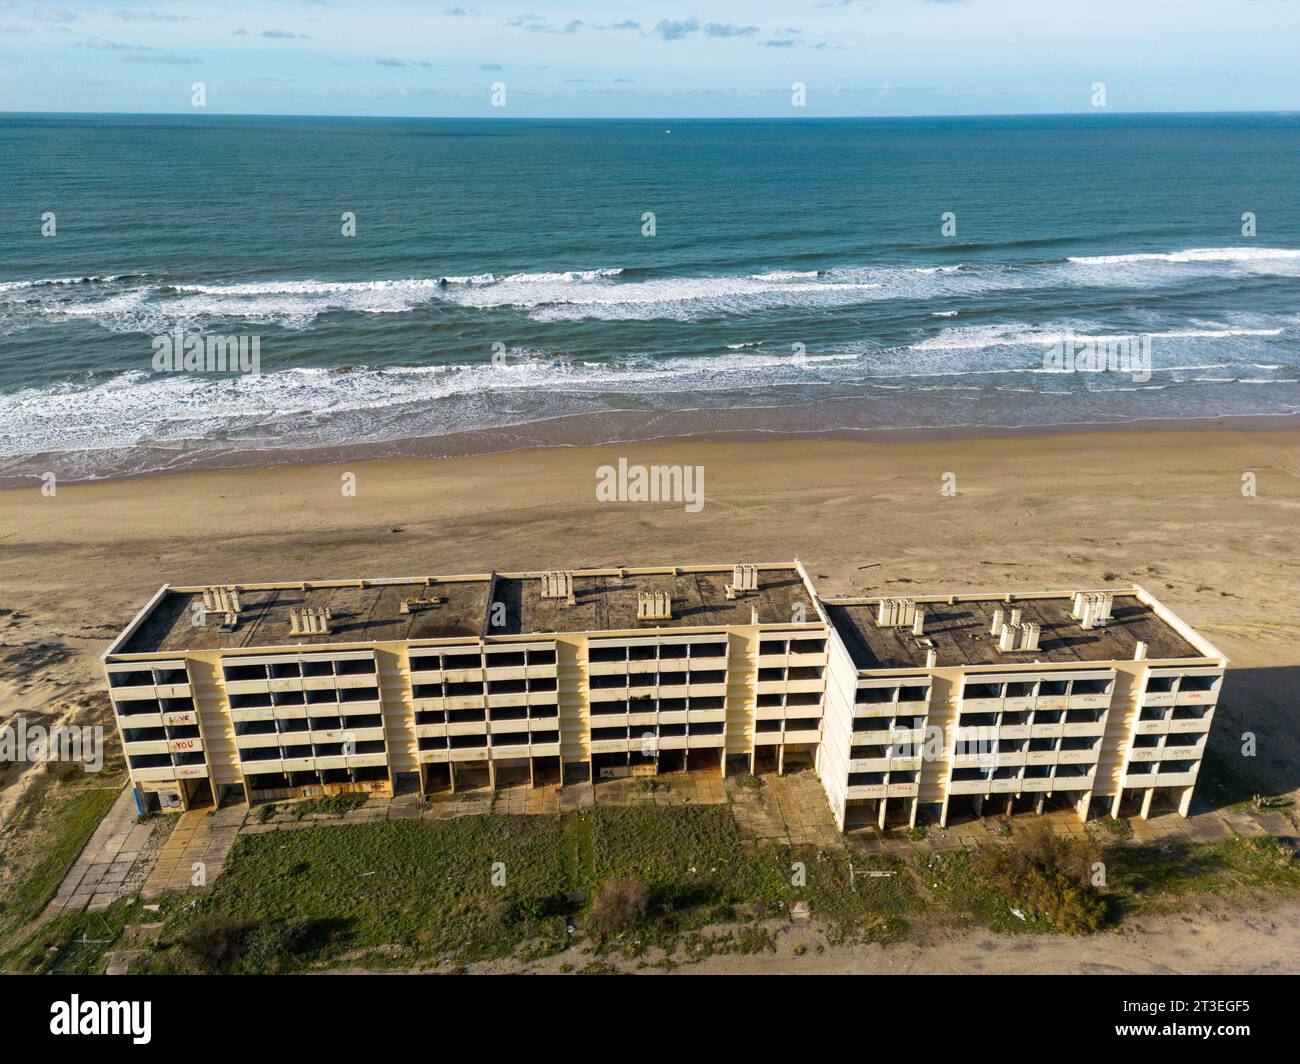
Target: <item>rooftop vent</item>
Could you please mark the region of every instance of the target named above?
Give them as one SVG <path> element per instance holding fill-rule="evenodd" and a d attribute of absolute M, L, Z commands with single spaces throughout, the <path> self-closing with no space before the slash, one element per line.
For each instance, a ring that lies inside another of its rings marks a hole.
<path fill-rule="evenodd" d="M 542 599 L 564 599 L 568 605 L 574 604 L 576 600 L 574 595 L 573 576 L 572 571 L 550 571 L 541 573 Z"/>
<path fill-rule="evenodd" d="M 915 621 L 916 605 L 913 600 L 905 598 L 886 598 L 879 601 L 877 609 L 877 627 L 911 627 Z"/>
<path fill-rule="evenodd" d="M 205 612 L 232 614 L 240 613 L 242 608 L 237 587 L 229 585 L 227 586 L 212 586 L 204 587 L 202 591 L 203 604 Z"/>
<path fill-rule="evenodd" d="M 914 612 L 914 618 L 912 626 L 912 634 L 918 636 L 923 634 L 926 613 L 924 607 L 916 606 Z"/>
<path fill-rule="evenodd" d="M 757 591 L 759 587 L 758 580 L 758 566 L 752 565 L 739 564 L 734 566 L 732 583 L 724 586 L 727 599 L 733 599 L 748 593 Z"/>
<path fill-rule="evenodd" d="M 305 635 L 330 634 L 331 628 L 332 610 L 327 607 L 291 607 L 289 611 L 291 635 Z"/>
<path fill-rule="evenodd" d="M 399 614 L 413 614 L 428 610 L 435 609 L 445 603 L 445 598 L 436 596 L 424 597 L 417 595 L 402 600 L 399 604 Z"/>
<path fill-rule="evenodd" d="M 1071 616 L 1080 621 L 1081 627 L 1087 630 L 1108 625 L 1111 619 L 1113 604 L 1113 592 L 1075 592 Z"/>
<path fill-rule="evenodd" d="M 671 618 L 671 596 L 666 592 L 655 591 L 653 592 L 639 592 L 637 603 L 637 620 L 658 620 Z"/>
<path fill-rule="evenodd" d="M 1010 624 L 1003 624 L 999 633 L 998 650 L 1002 652 L 1027 651 L 1034 651 L 1039 649 L 1039 643 L 1041 626 L 1033 622 L 1027 622 L 1014 625 Z"/>

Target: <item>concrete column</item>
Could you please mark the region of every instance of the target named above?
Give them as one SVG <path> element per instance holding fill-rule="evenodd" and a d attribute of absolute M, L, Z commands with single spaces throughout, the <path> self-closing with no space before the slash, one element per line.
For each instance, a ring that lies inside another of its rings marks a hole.
<path fill-rule="evenodd" d="M 919 807 L 919 796 L 912 799 L 909 818 L 909 828 L 915 828 L 917 822 Z"/>
<path fill-rule="evenodd" d="M 1116 789 L 1116 793 L 1112 801 L 1110 814 L 1113 819 L 1119 819 L 1122 804 L 1123 792 L 1123 788 L 1121 787 Z"/>
<path fill-rule="evenodd" d="M 939 824 L 941 828 L 946 828 L 947 824 L 947 817 L 949 806 L 949 796 L 946 794 L 942 804 L 940 814 Z"/>
<path fill-rule="evenodd" d="M 778 774 L 779 776 L 784 774 L 784 744 L 778 744 Z"/>
<path fill-rule="evenodd" d="M 1178 804 L 1178 813 L 1184 818 L 1188 817 L 1193 794 L 1194 787 L 1190 786 L 1183 791 Z"/>
<path fill-rule="evenodd" d="M 1076 805 L 1076 810 L 1081 822 L 1087 822 L 1092 794 L 1091 790 L 1084 792 Z"/>
<path fill-rule="evenodd" d="M 1140 814 L 1142 820 L 1148 820 L 1155 791 L 1154 787 L 1146 789 L 1143 796 Z"/>
<path fill-rule="evenodd" d="M 984 795 L 977 794 L 973 796 L 973 803 L 976 815 L 982 818 L 983 816 L 983 808 L 985 799 Z"/>
<path fill-rule="evenodd" d="M 488 762 L 489 779 L 490 789 L 494 791 L 496 790 L 496 777 L 495 764 L 493 760 L 489 757 Z"/>
<path fill-rule="evenodd" d="M 887 798 L 882 798 L 878 800 L 878 827 L 883 831 L 885 827 L 887 812 Z"/>
<path fill-rule="evenodd" d="M 1005 809 L 1005 816 L 1009 817 L 1013 815 L 1015 796 L 1013 795 L 1008 795 L 1006 800 Z"/>
<path fill-rule="evenodd" d="M 456 791 L 455 770 L 455 762 L 449 759 L 447 763 L 449 771 L 450 793 L 454 795 Z"/>
<path fill-rule="evenodd" d="M 1041 816 L 1044 810 L 1046 796 L 1045 792 L 1040 792 L 1035 803 L 1035 813 Z"/>

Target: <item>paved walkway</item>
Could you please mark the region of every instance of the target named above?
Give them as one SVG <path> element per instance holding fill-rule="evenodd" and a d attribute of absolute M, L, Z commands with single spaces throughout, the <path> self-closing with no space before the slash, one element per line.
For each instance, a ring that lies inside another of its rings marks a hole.
<path fill-rule="evenodd" d="M 207 886 L 219 875 L 235 839 L 247 816 L 247 809 L 240 804 L 214 811 L 210 809 L 192 810 L 180 814 L 179 819 L 141 890 L 142 897 L 153 898 L 166 891 L 186 891 Z"/>
<path fill-rule="evenodd" d="M 67 874 L 46 911 L 50 915 L 106 909 L 116 900 L 139 890 L 153 868 L 175 823 L 174 818 L 163 814 L 141 822 L 132 789 L 127 785 L 118 797 Z"/>

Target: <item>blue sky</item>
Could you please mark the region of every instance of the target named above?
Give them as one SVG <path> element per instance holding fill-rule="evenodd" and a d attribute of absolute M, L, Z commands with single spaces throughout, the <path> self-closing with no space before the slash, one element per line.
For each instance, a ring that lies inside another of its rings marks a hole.
<path fill-rule="evenodd" d="M 191 112 L 191 84 L 205 83 L 209 113 L 552 117 L 920 115 L 1089 112 L 1094 82 L 1105 82 L 1108 112 L 1300 110 L 1300 0 L 749 0 L 642 0 L 590 2 L 439 0 L 270 0 L 266 2 L 18 3 L 0 1 L 0 111 Z M 793 82 L 807 85 L 807 107 L 791 108 Z M 494 81 L 506 85 L 506 108 L 489 105 Z"/>

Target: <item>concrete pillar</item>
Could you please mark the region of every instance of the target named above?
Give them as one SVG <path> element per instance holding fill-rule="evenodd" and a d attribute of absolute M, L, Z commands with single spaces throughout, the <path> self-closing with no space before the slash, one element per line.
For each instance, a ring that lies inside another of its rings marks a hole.
<path fill-rule="evenodd" d="M 1086 822 L 1088 817 L 1092 792 L 1090 790 L 1083 793 L 1076 805 L 1076 810 L 1081 822 Z"/>
<path fill-rule="evenodd" d="M 1041 816 L 1044 810 L 1046 796 L 1045 792 L 1040 792 L 1035 803 L 1035 813 Z"/>
<path fill-rule="evenodd" d="M 1191 785 L 1183 790 L 1178 806 L 1179 815 L 1185 818 L 1188 817 L 1194 788 Z"/>
<path fill-rule="evenodd" d="M 973 803 L 975 812 L 977 816 L 983 817 L 983 809 L 985 797 L 982 795 L 977 794 L 973 796 Z"/>
<path fill-rule="evenodd" d="M 784 774 L 784 744 L 778 744 L 778 774 L 779 776 Z"/>
<path fill-rule="evenodd" d="M 1146 821 L 1149 817 L 1152 802 L 1155 792 L 1155 787 L 1146 789 L 1143 796 L 1140 814 L 1141 819 Z"/>
<path fill-rule="evenodd" d="M 1110 814 L 1113 819 L 1119 819 L 1122 804 L 1123 792 L 1123 787 L 1117 789 L 1112 801 Z"/>
<path fill-rule="evenodd" d="M 878 826 L 881 830 L 885 829 L 887 810 L 887 798 L 882 798 L 878 800 Z"/>
<path fill-rule="evenodd" d="M 535 759 L 530 756 L 529 759 L 529 776 L 530 788 L 536 788 Z"/>
<path fill-rule="evenodd" d="M 949 805 L 949 797 L 946 794 L 941 806 L 939 825 L 942 828 L 946 828 L 947 824 L 947 817 Z"/>
<path fill-rule="evenodd" d="M 448 764 L 450 785 L 450 793 L 454 795 L 456 791 L 455 770 L 455 762 L 449 759 L 447 763 Z"/>
<path fill-rule="evenodd" d="M 919 797 L 912 799 L 909 818 L 909 829 L 916 828 L 919 808 Z"/>
<path fill-rule="evenodd" d="M 490 789 L 494 791 L 496 790 L 496 777 L 495 764 L 493 760 L 489 758 L 488 763 L 489 781 Z"/>
<path fill-rule="evenodd" d="M 1012 816 L 1014 809 L 1015 795 L 1008 795 L 1006 800 L 1004 816 L 1008 817 Z"/>
<path fill-rule="evenodd" d="M 241 782 L 243 787 L 246 805 L 247 805 L 251 808 L 252 801 L 251 796 L 251 789 L 249 785 L 247 777 L 244 777 Z"/>

